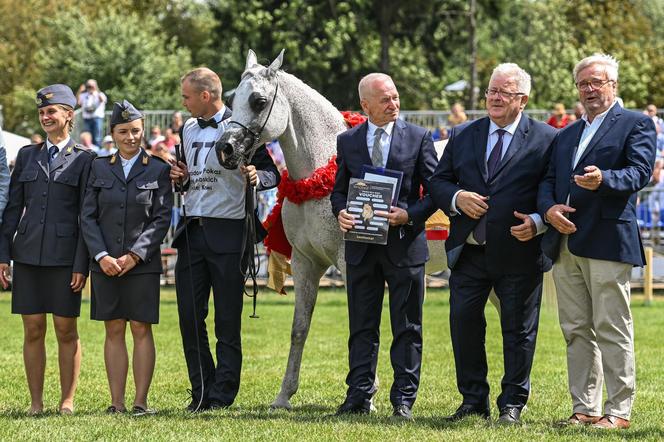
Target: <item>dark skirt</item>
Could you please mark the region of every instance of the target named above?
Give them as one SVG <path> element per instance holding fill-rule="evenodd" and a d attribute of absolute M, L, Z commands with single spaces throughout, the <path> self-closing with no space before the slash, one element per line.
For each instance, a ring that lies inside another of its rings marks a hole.
<path fill-rule="evenodd" d="M 73 292 L 70 286 L 72 277 L 72 266 L 37 266 L 14 262 L 13 269 L 12 296 L 12 313 L 19 314 L 36 314 L 51 313 L 58 316 L 67 317 L 80 317 L 81 292 Z"/>
<path fill-rule="evenodd" d="M 122 319 L 155 324 L 159 322 L 160 273 L 129 274 L 119 277 L 115 276 L 111 277 L 99 272 L 91 272 L 91 319 L 103 321 L 109 320 Z"/>

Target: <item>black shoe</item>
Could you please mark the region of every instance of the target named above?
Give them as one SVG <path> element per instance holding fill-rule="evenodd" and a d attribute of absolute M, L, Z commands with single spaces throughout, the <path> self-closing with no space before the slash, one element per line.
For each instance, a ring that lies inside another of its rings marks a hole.
<path fill-rule="evenodd" d="M 204 411 L 210 408 L 210 403 L 206 400 L 201 401 L 200 399 L 194 398 L 193 398 L 189 405 L 186 408 L 186 410 L 193 413 L 195 412 Z"/>
<path fill-rule="evenodd" d="M 394 407 L 392 417 L 400 419 L 398 420 L 412 421 L 414 420 L 413 415 L 411 409 L 407 404 L 401 404 Z"/>
<path fill-rule="evenodd" d="M 136 417 L 149 415 L 153 415 L 157 413 L 157 411 L 153 409 L 147 408 L 141 407 L 143 406 L 134 405 L 132 409 L 132 416 Z"/>
<path fill-rule="evenodd" d="M 500 415 L 498 421 L 499 424 L 512 425 L 517 425 L 521 424 L 520 415 L 521 417 L 521 409 L 514 407 L 506 407 L 500 410 Z"/>
<path fill-rule="evenodd" d="M 230 408 L 229 407 L 233 404 L 224 402 L 213 400 L 209 402 L 209 406 L 208 408 L 212 410 L 218 410 Z"/>
<path fill-rule="evenodd" d="M 337 416 L 347 415 L 352 414 L 370 414 L 370 406 L 369 401 L 359 402 L 361 403 L 356 403 L 345 401 L 338 408 L 335 414 Z"/>
<path fill-rule="evenodd" d="M 489 419 L 490 415 L 489 409 L 481 409 L 469 404 L 462 404 L 456 411 L 455 413 L 444 418 L 444 421 L 449 422 L 456 422 L 470 416 L 479 416 L 485 419 Z"/>

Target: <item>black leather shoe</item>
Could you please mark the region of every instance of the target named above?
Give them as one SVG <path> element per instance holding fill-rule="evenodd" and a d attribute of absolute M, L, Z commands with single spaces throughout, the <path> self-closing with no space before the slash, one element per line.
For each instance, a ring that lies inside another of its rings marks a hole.
<path fill-rule="evenodd" d="M 194 398 L 193 398 L 189 405 L 186 408 L 186 410 L 193 413 L 206 410 L 210 408 L 210 403 L 206 400 L 200 401 L 200 399 Z"/>
<path fill-rule="evenodd" d="M 394 407 L 393 413 L 392 417 L 400 419 L 398 420 L 412 421 L 413 417 L 411 409 L 408 405 L 401 404 Z"/>
<path fill-rule="evenodd" d="M 462 404 L 456 411 L 455 413 L 451 415 L 444 418 L 444 421 L 449 422 L 456 422 L 470 416 L 479 416 L 485 419 L 489 419 L 490 415 L 489 409 L 481 409 L 469 404 Z"/>
<path fill-rule="evenodd" d="M 500 415 L 498 421 L 499 424 L 512 425 L 517 425 L 521 424 L 520 415 L 521 417 L 521 409 L 514 407 L 505 407 L 500 411 Z"/>
<path fill-rule="evenodd" d="M 335 414 L 337 416 L 347 415 L 352 414 L 370 414 L 370 405 L 367 403 L 370 402 L 365 400 L 366 404 L 361 402 L 359 403 L 355 403 L 346 401 L 340 405 L 337 410 Z"/>

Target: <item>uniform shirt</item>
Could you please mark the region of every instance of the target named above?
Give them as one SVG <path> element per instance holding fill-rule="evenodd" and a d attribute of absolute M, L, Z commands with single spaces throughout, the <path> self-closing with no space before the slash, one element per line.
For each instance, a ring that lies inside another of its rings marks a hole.
<path fill-rule="evenodd" d="M 70 141 L 70 137 L 67 137 L 66 139 L 54 145 L 59 149 L 58 150 L 57 154 L 50 160 L 52 161 L 60 155 L 64 148 Z M 47 138 L 46 143 L 47 152 L 51 150 L 50 149 L 54 144 Z"/>
<path fill-rule="evenodd" d="M 103 92 L 99 91 L 95 93 L 82 92 L 79 96 L 78 104 L 82 107 L 82 115 L 84 119 L 99 118 L 104 118 L 105 110 L 105 105 L 107 98 Z"/>
<path fill-rule="evenodd" d="M 228 124 L 229 119 L 221 121 L 226 109 L 222 107 L 212 118 L 218 123 L 218 128 L 208 127 L 201 129 L 196 118 L 189 118 L 185 123 L 183 129 L 184 149 L 189 176 L 189 185 L 186 195 L 186 206 L 187 216 L 233 219 L 243 219 L 245 215 L 245 187 L 246 179 L 239 169 L 227 170 L 220 165 L 214 148 L 216 142 L 223 134 Z"/>

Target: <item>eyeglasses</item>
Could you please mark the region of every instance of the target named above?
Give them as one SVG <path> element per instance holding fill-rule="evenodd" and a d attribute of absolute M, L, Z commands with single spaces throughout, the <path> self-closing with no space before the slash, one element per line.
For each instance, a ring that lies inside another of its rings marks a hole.
<path fill-rule="evenodd" d="M 595 91 L 600 89 L 609 83 L 613 82 L 615 80 L 607 80 L 593 79 L 591 80 L 581 81 L 576 83 L 576 86 L 579 91 Z"/>
<path fill-rule="evenodd" d="M 485 95 L 486 97 L 495 96 L 500 96 L 501 98 L 510 99 L 514 99 L 514 98 L 526 94 L 519 92 L 510 92 L 502 91 L 498 89 L 490 88 L 492 89 L 486 89 L 485 91 Z"/>

